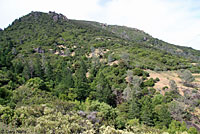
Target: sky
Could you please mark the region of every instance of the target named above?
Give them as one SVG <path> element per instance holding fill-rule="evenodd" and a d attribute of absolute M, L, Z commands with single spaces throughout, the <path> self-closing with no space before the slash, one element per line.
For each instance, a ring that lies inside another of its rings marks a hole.
<path fill-rule="evenodd" d="M 61 13 L 70 19 L 85 20 L 96 21 L 109 24 L 116 25 L 121 25 L 140 29 L 153 36 L 154 37 L 176 45 L 187 46 L 196 49 L 200 50 L 200 0 L 0 0 L 0 28 L 6 28 L 10 24 L 16 19 L 25 15 L 33 11 L 40 11 L 45 12 L 54 11 L 58 13 Z"/>

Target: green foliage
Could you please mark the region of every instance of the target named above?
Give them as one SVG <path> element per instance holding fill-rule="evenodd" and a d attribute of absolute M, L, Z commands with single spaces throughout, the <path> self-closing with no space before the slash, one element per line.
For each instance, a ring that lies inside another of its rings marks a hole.
<path fill-rule="evenodd" d="M 28 80 L 26 85 L 33 90 L 39 89 L 49 91 L 48 87 L 46 85 L 43 80 L 37 77 L 33 78 L 32 78 Z"/>
<path fill-rule="evenodd" d="M 179 122 L 174 120 L 172 120 L 171 124 L 169 126 L 168 132 L 171 134 L 175 134 L 176 132 L 180 132 L 178 133 L 182 132 L 186 132 L 187 131 L 186 124 L 184 123 Z"/>
<path fill-rule="evenodd" d="M 5 106 L 0 105 L 0 117 L 1 121 L 2 121 L 7 124 L 11 122 L 12 120 L 12 116 L 13 118 L 14 111 L 8 106 L 5 107 Z"/>
<path fill-rule="evenodd" d="M 59 92 L 59 93 L 63 93 L 66 94 L 70 92 L 69 89 L 73 87 L 74 85 L 74 83 L 71 71 L 69 68 L 65 67 L 62 68 L 61 76 L 61 80 L 58 85 L 57 87 L 56 87 Z"/>
<path fill-rule="evenodd" d="M 141 105 L 142 103 L 141 112 L 141 117 L 140 115 L 142 122 L 143 123 L 147 125 L 152 126 L 154 125 L 153 118 L 153 108 L 151 102 L 151 98 L 150 98 L 146 96 L 144 96 L 140 101 Z"/>
<path fill-rule="evenodd" d="M 56 109 L 54 109 L 51 107 L 47 105 L 39 105 L 36 107 L 24 107 L 16 109 L 14 114 L 13 118 L 15 125 L 20 125 L 20 126 L 29 128 L 33 130 L 38 133 L 87 133 L 87 131 L 94 131 L 93 128 L 93 124 L 88 120 L 84 119 L 76 114 L 68 115 L 70 114 L 62 114 L 61 112 L 57 112 Z"/>
<path fill-rule="evenodd" d="M 77 71 L 76 69 L 74 80 L 75 92 L 77 95 L 77 99 L 80 100 L 85 100 L 88 95 L 90 90 L 89 91 L 89 87 L 87 83 L 86 72 L 87 72 L 85 64 L 82 60 L 79 64 L 80 67 Z"/>
<path fill-rule="evenodd" d="M 149 87 L 153 87 L 155 83 L 153 78 L 150 78 L 150 79 L 144 82 L 144 86 Z"/>
<path fill-rule="evenodd" d="M 4 88 L 0 88 L 0 104 L 2 105 L 7 103 L 11 100 L 10 99 L 12 92 Z"/>
<path fill-rule="evenodd" d="M 135 118 L 139 119 L 140 118 L 141 106 L 141 105 L 136 98 L 132 98 L 132 100 L 130 102 L 128 114 L 130 116 L 127 118 L 131 119 L 135 119 Z"/>
<path fill-rule="evenodd" d="M 95 22 L 70 20 L 61 14 L 51 12 L 47 13 L 35 12 L 31 13 L 16 20 L 7 28 L 0 32 L 0 123 L 4 122 L 2 126 L 4 132 L 9 131 L 9 124 L 14 128 L 10 129 L 16 132 L 33 133 L 137 133 L 163 133 L 153 127 L 165 130 L 169 129 L 169 133 L 181 132 L 185 131 L 196 134 L 195 128 L 186 129 L 185 125 L 172 121 L 172 119 L 179 120 L 196 120 L 195 116 L 191 114 L 192 109 L 185 109 L 184 105 L 194 108 L 199 106 L 198 97 L 198 91 L 190 93 L 191 96 L 184 92 L 185 96 L 180 96 L 176 83 L 170 80 L 170 91 L 165 93 L 165 95 L 158 94 L 153 87 L 159 79 L 149 78 L 149 73 L 144 70 L 164 71 L 171 70 L 187 69 L 198 73 L 199 65 L 191 65 L 192 61 L 199 61 L 200 52 L 189 48 L 175 46 L 154 38 L 140 30 L 119 26 L 109 26 Z M 191 73 L 187 70 L 180 73 L 184 83 L 189 83 L 194 80 Z M 181 100 L 185 100 L 184 104 Z"/>
<path fill-rule="evenodd" d="M 191 134 L 198 134 L 198 132 L 196 128 L 192 127 L 190 129 L 189 127 L 188 133 Z"/>
<path fill-rule="evenodd" d="M 161 128 L 168 127 L 168 126 L 171 122 L 171 116 L 169 110 L 168 112 L 168 108 L 166 104 L 159 104 L 161 105 L 156 105 L 154 109 L 154 111 L 156 115 L 155 116 L 157 117 L 155 117 L 157 120 L 155 122 L 156 127 Z"/>
<path fill-rule="evenodd" d="M 35 105 L 42 104 L 50 102 L 55 101 L 56 98 L 51 93 L 38 89 L 36 89 L 30 88 L 26 86 L 22 86 L 20 87 L 14 91 L 13 90 L 13 94 L 11 98 L 11 103 L 17 104 L 15 105 L 19 107 L 26 105 Z"/>
<path fill-rule="evenodd" d="M 135 68 L 134 70 L 133 68 L 133 75 L 141 76 L 146 73 L 141 69 L 139 68 Z"/>
<path fill-rule="evenodd" d="M 117 117 L 117 111 L 109 105 L 103 102 L 102 103 L 97 101 L 92 101 L 89 107 L 88 108 L 89 111 L 96 111 L 100 112 L 98 114 L 99 117 L 101 117 L 105 125 L 114 125 L 116 117 Z"/>
<path fill-rule="evenodd" d="M 92 85 L 91 85 L 94 91 L 92 92 L 91 97 L 100 101 L 101 102 L 105 102 L 109 104 L 114 105 L 113 102 L 113 96 L 110 94 L 112 94 L 111 89 L 108 83 L 106 78 L 105 77 L 103 73 L 99 73 L 96 78 L 95 81 L 93 81 Z"/>

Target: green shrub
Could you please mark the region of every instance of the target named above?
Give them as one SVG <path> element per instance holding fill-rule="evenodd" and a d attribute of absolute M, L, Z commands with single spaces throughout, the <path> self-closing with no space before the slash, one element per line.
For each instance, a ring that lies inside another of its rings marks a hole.
<path fill-rule="evenodd" d="M 139 68 L 135 68 L 134 70 L 133 68 L 133 75 L 141 76 L 145 73 L 144 72 L 143 70 Z"/>
<path fill-rule="evenodd" d="M 154 80 L 152 79 L 154 78 L 150 78 L 150 79 L 144 82 L 144 86 L 149 87 L 153 87 L 155 84 Z"/>
<path fill-rule="evenodd" d="M 14 111 L 8 106 L 4 106 L 0 105 L 0 117 L 1 121 L 2 121 L 7 124 L 9 124 L 12 120 L 14 113 Z"/>
<path fill-rule="evenodd" d="M 34 90 L 35 89 L 39 89 L 49 91 L 49 90 L 44 81 L 38 77 L 34 77 L 36 78 L 32 78 L 28 80 L 26 85 L 30 88 Z"/>

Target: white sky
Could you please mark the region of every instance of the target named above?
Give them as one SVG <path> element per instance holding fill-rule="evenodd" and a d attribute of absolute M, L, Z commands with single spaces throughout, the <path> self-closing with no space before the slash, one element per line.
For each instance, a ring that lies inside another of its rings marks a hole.
<path fill-rule="evenodd" d="M 111 24 L 123 25 L 136 28 L 143 30 L 148 33 L 154 37 L 158 38 L 170 43 L 178 45 L 187 46 L 200 50 L 200 0 L 0 0 L 0 28 L 4 28 L 11 24 L 15 19 L 27 14 L 33 11 L 40 11 L 44 12 L 53 11 L 63 14 L 70 19 L 86 20 L 90 20 L 95 21 Z"/>

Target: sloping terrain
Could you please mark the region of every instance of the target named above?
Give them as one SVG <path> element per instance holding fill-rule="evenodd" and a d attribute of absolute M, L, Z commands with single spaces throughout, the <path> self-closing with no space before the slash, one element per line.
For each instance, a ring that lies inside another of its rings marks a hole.
<path fill-rule="evenodd" d="M 178 89 L 180 89 L 180 91 L 179 91 L 181 95 L 184 95 L 182 90 L 185 89 L 190 89 L 190 87 L 184 86 L 182 81 L 177 71 L 169 71 L 157 72 L 149 70 L 147 71 L 150 75 L 150 77 L 154 79 L 158 78 L 161 80 L 155 84 L 154 88 L 158 90 L 160 89 L 160 90 L 164 88 L 162 87 L 168 87 L 169 89 L 170 85 L 170 80 L 174 80 L 177 85 Z M 200 85 L 200 77 L 199 79 L 200 74 L 193 74 L 193 75 L 195 79 L 195 82 L 194 80 L 193 84 L 197 84 Z M 200 90 L 200 87 L 197 87 L 198 90 Z M 162 91 L 162 93 L 166 92 L 167 91 Z"/>
<path fill-rule="evenodd" d="M 113 33 L 119 37 L 124 39 L 127 40 L 135 42 L 142 43 L 157 49 L 162 50 L 171 54 L 183 57 L 188 58 L 193 61 L 200 61 L 200 52 L 189 47 L 184 47 L 171 44 L 168 43 L 153 37 L 143 31 L 136 28 L 132 28 L 124 26 L 110 25 L 109 25 L 102 23 L 87 21 L 79 21 L 77 22 L 86 25 L 91 25 L 98 28 L 101 28 Z"/>
<path fill-rule="evenodd" d="M 7 132 L 11 125 L 13 131 L 31 133 L 116 133 L 161 133 L 165 132 L 172 133 L 188 133 L 197 134 L 200 129 L 199 111 L 200 101 L 199 87 L 200 78 L 199 80 L 200 67 L 199 60 L 200 52 L 190 48 L 172 45 L 154 38 L 140 30 L 123 26 L 108 25 L 96 22 L 73 20 L 69 19 L 63 15 L 52 12 L 47 13 L 37 12 L 31 12 L 15 21 L 1 32 L 0 30 L 0 122 L 4 127 L 0 129 L 1 132 Z"/>

